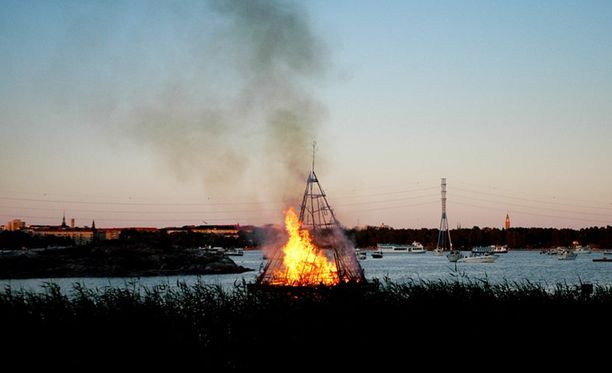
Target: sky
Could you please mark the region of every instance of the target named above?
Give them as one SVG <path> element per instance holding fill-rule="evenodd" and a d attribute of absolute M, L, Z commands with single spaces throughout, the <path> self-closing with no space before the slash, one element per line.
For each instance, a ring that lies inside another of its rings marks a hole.
<path fill-rule="evenodd" d="M 298 208 L 312 164 L 312 142 L 316 141 L 315 171 L 340 222 L 347 227 L 384 224 L 397 228 L 438 228 L 440 223 L 440 178 L 447 178 L 447 214 L 450 227 L 502 227 L 507 213 L 515 227 L 577 228 L 612 225 L 612 3 L 608 1 L 279 1 L 4 1 L 0 20 L 0 224 L 17 217 L 31 224 L 59 224 L 63 214 L 81 227 L 95 221 L 97 227 L 148 226 L 176 226 L 192 224 L 279 224 L 287 207 Z"/>

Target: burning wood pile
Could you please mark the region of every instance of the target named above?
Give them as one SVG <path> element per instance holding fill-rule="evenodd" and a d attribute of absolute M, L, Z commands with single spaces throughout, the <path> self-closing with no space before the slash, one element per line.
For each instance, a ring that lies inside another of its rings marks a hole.
<path fill-rule="evenodd" d="M 332 286 L 343 284 L 365 282 L 363 271 L 356 257 L 354 247 L 344 236 L 313 170 L 309 176 L 299 218 L 293 209 L 287 210 L 285 218 L 285 229 L 288 235 L 286 243 L 282 246 L 276 246 L 270 260 L 256 282 L 261 285 L 282 286 Z M 306 228 L 303 224 L 305 219 L 308 223 Z"/>

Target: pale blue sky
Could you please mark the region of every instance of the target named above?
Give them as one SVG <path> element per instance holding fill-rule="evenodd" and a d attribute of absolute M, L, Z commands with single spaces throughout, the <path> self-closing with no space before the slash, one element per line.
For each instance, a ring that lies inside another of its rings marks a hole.
<path fill-rule="evenodd" d="M 64 210 L 80 224 L 156 226 L 208 223 L 264 224 L 281 222 L 282 208 L 299 201 L 310 162 L 308 145 L 315 137 L 318 143 L 317 173 L 340 220 L 348 226 L 383 223 L 398 227 L 438 227 L 440 214 L 439 177 L 448 178 L 448 213 L 450 226 L 501 226 L 508 211 L 515 226 L 574 227 L 612 225 L 612 3 L 608 1 L 319 1 L 280 3 L 278 14 L 292 14 L 291 23 L 305 26 L 278 30 L 279 44 L 289 50 L 272 54 L 283 61 L 264 73 L 253 70 L 250 33 L 262 29 L 239 24 L 254 14 L 234 13 L 234 22 L 220 3 L 149 1 L 2 1 L 0 25 L 0 222 L 19 217 L 33 224 L 56 223 Z M 292 127 L 301 139 L 287 135 L 283 121 L 276 127 L 265 124 L 271 111 L 305 106 L 306 127 Z"/>

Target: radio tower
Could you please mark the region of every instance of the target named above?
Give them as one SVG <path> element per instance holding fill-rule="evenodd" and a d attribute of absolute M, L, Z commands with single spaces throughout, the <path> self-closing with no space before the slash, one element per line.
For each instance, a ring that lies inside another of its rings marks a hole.
<path fill-rule="evenodd" d="M 439 231 L 437 243 L 437 246 L 435 250 L 436 253 L 441 254 L 445 251 L 452 251 L 452 243 L 448 226 L 448 223 L 446 211 L 446 178 L 441 178 L 441 202 L 442 212 Z"/>

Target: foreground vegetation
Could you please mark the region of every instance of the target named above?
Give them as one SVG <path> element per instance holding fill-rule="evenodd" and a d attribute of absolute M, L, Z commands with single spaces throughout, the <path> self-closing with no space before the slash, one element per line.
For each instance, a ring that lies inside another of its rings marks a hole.
<path fill-rule="evenodd" d="M 146 288 L 130 285 L 121 288 L 87 289 L 77 283 L 67 295 L 56 284 L 47 284 L 43 292 L 17 291 L 8 287 L 0 291 L 0 323 L 2 360 L 5 365 L 17 363 L 24 368 L 38 366 L 106 369 L 121 367 L 153 368 L 197 366 L 211 371 L 263 368 L 280 369 L 278 364 L 298 364 L 300 369 L 324 367 L 348 368 L 398 363 L 398 359 L 411 359 L 411 363 L 439 357 L 440 350 L 460 350 L 507 348 L 520 348 L 523 354 L 539 354 L 542 349 L 558 347 L 560 343 L 589 343 L 594 335 L 608 335 L 612 328 L 605 320 L 612 309 L 612 287 L 557 285 L 553 290 L 531 283 L 497 285 L 482 281 L 445 282 L 438 281 L 401 284 L 385 282 L 366 288 L 325 288 L 306 291 L 252 289 L 241 283 L 228 290 L 200 283 L 189 286 L 183 283 Z M 384 359 L 374 351 L 384 351 Z"/>

